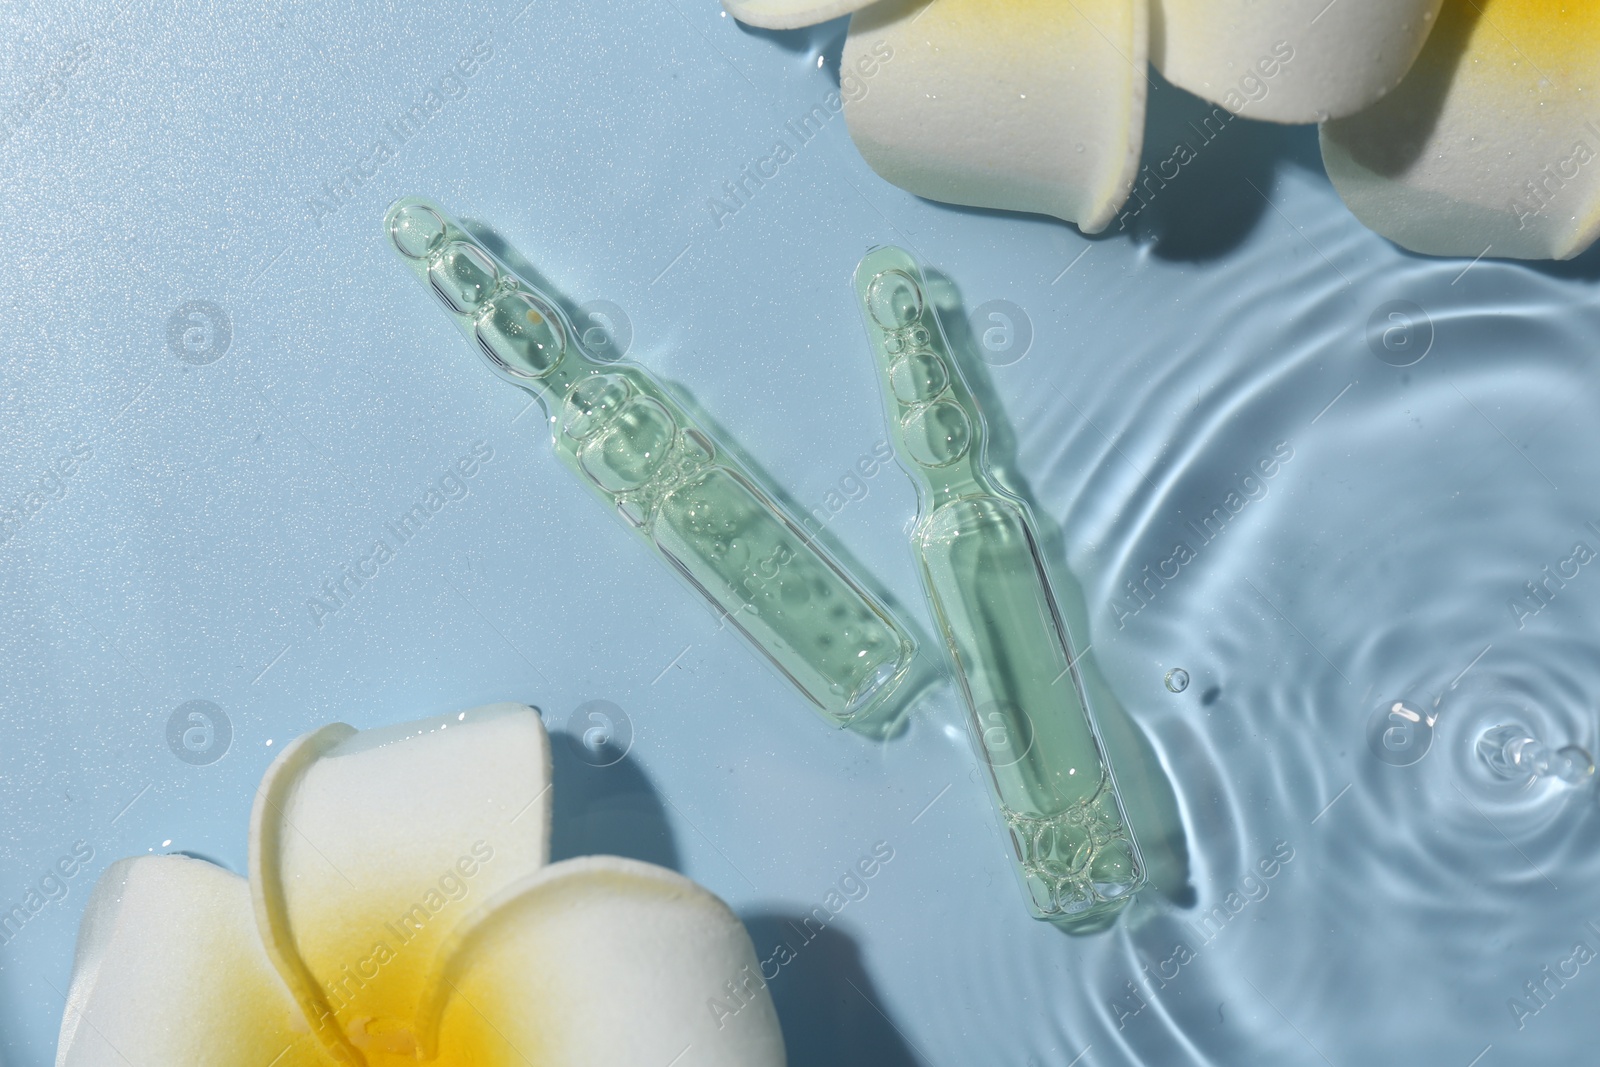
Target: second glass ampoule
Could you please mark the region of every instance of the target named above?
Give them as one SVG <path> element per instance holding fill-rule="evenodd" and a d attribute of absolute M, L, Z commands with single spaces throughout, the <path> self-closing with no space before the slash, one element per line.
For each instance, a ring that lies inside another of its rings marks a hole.
<path fill-rule="evenodd" d="M 792 682 L 828 721 L 874 735 L 887 730 L 901 709 L 900 692 L 910 673 L 916 647 L 904 628 L 801 527 L 653 376 L 633 363 L 600 361 L 587 352 L 558 303 L 522 278 L 434 203 L 411 197 L 391 206 L 384 229 L 393 246 L 499 376 L 532 394 L 545 411 L 556 455 L 732 626 Z"/>
<path fill-rule="evenodd" d="M 1124 907 L 1146 880 L 1143 864 L 1084 694 L 1075 656 L 1040 554 L 1034 522 L 1026 504 L 997 485 L 984 465 L 984 421 L 928 302 L 926 282 L 912 257 L 896 247 L 872 250 L 857 268 L 855 283 L 883 388 L 890 433 L 899 461 L 917 484 L 920 511 L 911 537 L 932 611 L 947 644 L 967 710 L 975 748 L 983 758 L 1034 916 L 1076 931 L 1099 928 Z"/>

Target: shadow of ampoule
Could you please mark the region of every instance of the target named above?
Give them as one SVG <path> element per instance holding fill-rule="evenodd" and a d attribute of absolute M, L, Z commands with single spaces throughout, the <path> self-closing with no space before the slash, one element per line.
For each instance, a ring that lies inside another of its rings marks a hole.
<path fill-rule="evenodd" d="M 727 429 L 716 417 L 699 403 L 693 391 L 651 369 L 650 373 L 708 435 L 748 475 L 757 487 L 787 512 L 800 535 L 816 545 L 887 610 L 923 652 L 915 657 L 909 672 L 893 695 L 893 706 L 874 718 L 874 724 L 861 734 L 877 741 L 903 736 L 913 708 L 944 679 L 936 656 L 928 655 L 931 638 L 916 621 L 917 616 L 868 570 L 826 525 L 806 521 L 807 511 Z M 538 289 L 559 307 L 570 323 L 583 321 L 580 308 L 492 227 L 477 220 L 463 219 L 460 224 L 522 279 Z"/>
<path fill-rule="evenodd" d="M 1092 653 L 1083 653 L 1077 661 L 1085 699 L 1094 715 L 1109 762 L 1114 766 L 1119 794 L 1143 856 L 1150 885 L 1179 906 L 1195 897 L 1189 882 L 1188 849 L 1175 793 L 1156 753 L 1104 678 Z M 1074 650 L 1089 649 L 1092 643 L 1087 606 L 1081 585 L 1066 567 L 1062 527 L 1035 501 L 1030 484 L 1017 463 L 1015 431 L 1004 412 L 966 316 L 958 287 L 947 275 L 924 267 L 929 299 L 952 349 L 951 354 L 980 409 L 987 433 L 984 459 L 990 472 L 1005 489 L 1027 503 L 1033 513 L 1056 600 Z"/>
<path fill-rule="evenodd" d="M 758 913 L 744 918 L 782 1026 L 790 1067 L 919 1067 L 919 1061 L 883 1010 L 882 1002 L 862 964 L 859 948 L 848 935 L 830 926 L 820 926 L 809 917 L 778 913 Z"/>

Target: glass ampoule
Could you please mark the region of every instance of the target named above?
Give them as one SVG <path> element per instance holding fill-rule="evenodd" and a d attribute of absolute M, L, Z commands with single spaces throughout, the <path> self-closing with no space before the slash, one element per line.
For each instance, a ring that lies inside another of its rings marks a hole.
<path fill-rule="evenodd" d="M 557 456 L 659 556 L 801 691 L 827 720 L 870 734 L 885 733 L 901 710 L 896 697 L 911 671 L 916 646 L 906 630 L 768 494 L 655 378 L 635 364 L 594 359 L 555 300 L 521 277 L 434 203 L 410 197 L 393 204 L 385 216 L 385 234 L 415 275 L 437 296 L 456 324 L 499 376 L 531 393 L 546 414 Z"/>
<path fill-rule="evenodd" d="M 985 423 L 929 304 L 924 276 L 908 253 L 893 247 L 872 250 L 856 269 L 855 282 L 883 390 L 890 432 L 898 460 L 918 486 L 919 512 L 911 537 L 930 606 L 947 646 L 967 709 L 973 743 L 984 763 L 1034 916 L 1070 929 L 1098 929 L 1126 905 L 1146 879 L 1143 864 L 1084 693 L 1071 643 L 1042 561 L 1034 522 L 1026 503 L 1001 488 L 985 468 Z"/>

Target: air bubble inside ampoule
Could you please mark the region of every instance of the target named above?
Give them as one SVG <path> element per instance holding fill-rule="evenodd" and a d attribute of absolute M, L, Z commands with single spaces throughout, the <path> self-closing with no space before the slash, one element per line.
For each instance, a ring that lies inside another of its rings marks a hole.
<path fill-rule="evenodd" d="M 901 418 L 902 438 L 908 455 L 920 465 L 928 467 L 944 467 L 960 459 L 967 453 L 972 434 L 971 420 L 961 405 L 946 399 L 914 408 Z"/>
<path fill-rule="evenodd" d="M 677 425 L 670 412 L 659 402 L 647 396 L 636 396 L 627 401 L 606 423 L 600 432 L 588 436 L 578 450 L 579 465 L 585 476 L 609 493 L 621 493 L 642 488 L 667 461 L 676 439 Z"/>
<path fill-rule="evenodd" d="M 443 238 L 446 228 L 443 219 L 430 208 L 417 203 L 402 208 L 395 212 L 391 220 L 390 233 L 392 242 L 401 253 L 411 258 L 418 259 L 424 258 Z"/>
<path fill-rule="evenodd" d="M 565 351 L 565 341 L 561 326 L 550 308 L 529 294 L 515 291 L 497 296 L 476 324 L 476 337 L 490 359 L 503 371 L 518 378 L 543 379 L 558 366 Z"/>
<path fill-rule="evenodd" d="M 931 400 L 942 392 L 948 383 L 948 377 L 943 363 L 936 354 L 926 349 L 916 349 L 907 352 L 890 367 L 889 374 L 892 390 L 897 398 L 908 403 Z"/>
<path fill-rule="evenodd" d="M 898 331 L 914 325 L 921 317 L 924 305 L 922 291 L 916 281 L 903 271 L 888 270 L 875 277 L 870 284 L 866 299 L 868 313 L 876 324 L 888 331 Z"/>
<path fill-rule="evenodd" d="M 604 427 L 634 392 L 626 377 L 620 374 L 597 374 L 582 379 L 573 386 L 563 402 L 561 413 L 561 431 L 567 437 L 580 441 L 591 436 Z"/>
<path fill-rule="evenodd" d="M 447 242 L 429 257 L 429 277 L 435 289 L 454 311 L 465 313 L 473 311 L 486 300 L 499 280 L 499 271 L 493 260 L 481 248 L 462 240 Z"/>

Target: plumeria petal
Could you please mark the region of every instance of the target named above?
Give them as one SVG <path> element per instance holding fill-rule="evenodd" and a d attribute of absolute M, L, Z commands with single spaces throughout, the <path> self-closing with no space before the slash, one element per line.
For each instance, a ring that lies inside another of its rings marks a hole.
<path fill-rule="evenodd" d="M 57 1067 L 122 1067 L 146 1065 L 273 1063 L 274 1067 L 326 1067 L 327 1062 L 300 1012 L 265 955 L 257 935 L 248 886 L 242 878 L 212 864 L 182 856 L 149 856 L 115 862 L 101 877 L 86 906 L 58 1048 Z"/>
<path fill-rule="evenodd" d="M 1288 123 L 1315 122 L 1354 113 L 1383 96 L 1400 82 L 1424 45 L 1442 0 L 1230 0 L 1153 0 L 1150 59 L 1169 81 L 1233 112 L 1256 118 Z"/>
<path fill-rule="evenodd" d="M 251 843 L 252 883 L 262 940 L 314 1027 L 333 1053 L 354 1059 L 351 1049 L 384 1042 L 388 1032 L 404 1043 L 436 949 L 473 905 L 542 867 L 548 861 L 550 756 L 547 738 L 536 711 L 521 705 L 501 704 L 415 723 L 359 733 L 342 724 L 324 728 L 293 743 L 266 773 L 253 812 Z"/>
<path fill-rule="evenodd" d="M 1078 223 L 1086 233 L 1104 229 L 1126 199 L 1139 161 L 1146 91 L 1147 0 L 1074 0 L 1073 4 L 979 0 L 885 0 L 853 16 L 840 68 L 854 76 L 846 86 L 844 110 L 852 136 L 865 159 L 882 177 L 918 195 L 958 204 L 1043 213 Z"/>
<path fill-rule="evenodd" d="M 1600 229 L 1600 107 L 1594 102 L 1600 83 L 1600 5 L 1522 0 L 1451 0 L 1411 73 L 1397 89 L 1369 109 L 1322 127 L 1322 150 L 1328 174 L 1348 206 L 1363 223 L 1409 249 L 1427 254 L 1524 258 L 1570 258 L 1590 246 Z"/>
<path fill-rule="evenodd" d="M 676 1064 L 685 1067 L 782 1067 L 786 1056 L 776 1015 L 748 934 L 725 904 L 695 883 L 667 869 L 626 859 L 602 856 L 567 860 L 543 869 L 480 907 L 443 948 L 431 986 L 434 996 L 418 1019 L 424 1056 L 439 1048 L 477 1067 L 510 1067 L 528 1064 Z"/>
<path fill-rule="evenodd" d="M 722 0 L 725 10 L 741 22 L 761 28 L 783 30 L 812 25 L 851 13 L 875 1 L 873 0 Z"/>

